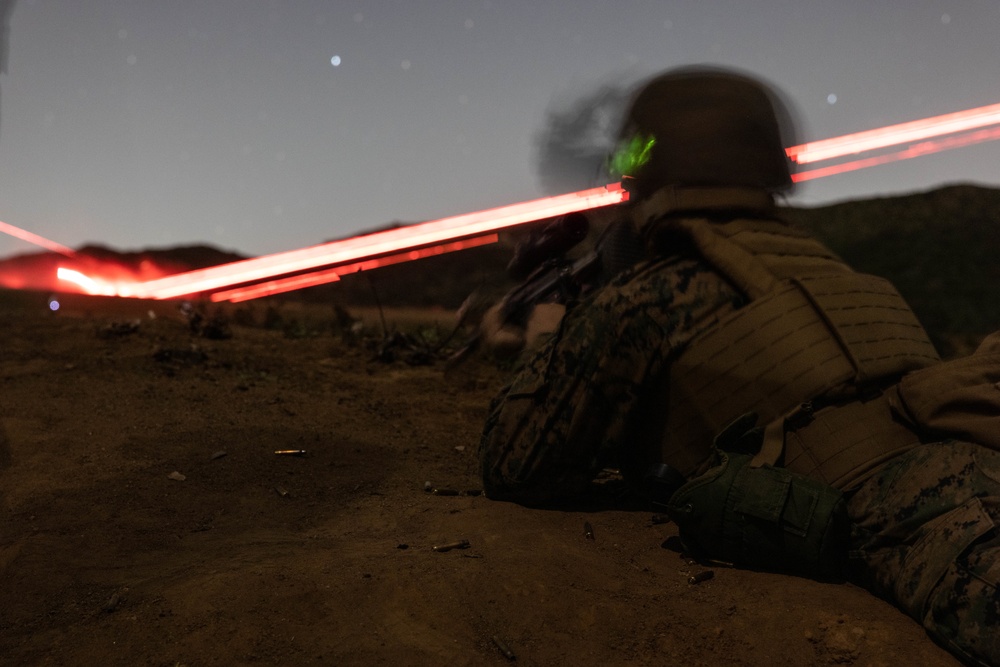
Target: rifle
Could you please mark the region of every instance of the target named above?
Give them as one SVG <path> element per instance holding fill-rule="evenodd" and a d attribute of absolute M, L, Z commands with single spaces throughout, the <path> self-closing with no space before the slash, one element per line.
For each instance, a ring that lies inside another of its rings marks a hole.
<path fill-rule="evenodd" d="M 585 238 L 589 230 L 589 223 L 582 214 L 571 214 L 554 220 L 516 247 L 513 257 L 507 268 L 508 275 L 515 278 L 527 276 L 520 285 L 509 291 L 500 301 L 499 312 L 502 324 L 525 327 L 534 306 L 540 303 L 566 303 L 580 297 L 594 284 L 602 270 L 601 254 L 593 250 L 574 260 L 567 259 L 565 254 Z M 483 335 L 479 331 L 448 359 L 447 366 L 451 368 L 460 363 L 479 348 Z"/>
<path fill-rule="evenodd" d="M 502 300 L 500 311 L 503 323 L 525 326 L 532 309 L 536 304 L 549 302 L 564 303 L 579 298 L 590 285 L 589 280 L 597 276 L 601 269 L 601 258 L 597 251 L 590 251 L 581 257 L 571 262 L 562 257 L 545 260 L 523 283 L 509 292 Z"/>

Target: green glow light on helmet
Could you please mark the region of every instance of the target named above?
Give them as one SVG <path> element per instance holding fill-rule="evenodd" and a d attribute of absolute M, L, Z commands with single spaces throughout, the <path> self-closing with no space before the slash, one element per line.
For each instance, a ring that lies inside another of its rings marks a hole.
<path fill-rule="evenodd" d="M 641 167 L 648 163 L 651 158 L 651 152 L 656 142 L 655 137 L 638 134 L 633 136 L 627 141 L 622 143 L 618 149 L 610 158 L 608 169 L 612 177 L 635 176 Z"/>

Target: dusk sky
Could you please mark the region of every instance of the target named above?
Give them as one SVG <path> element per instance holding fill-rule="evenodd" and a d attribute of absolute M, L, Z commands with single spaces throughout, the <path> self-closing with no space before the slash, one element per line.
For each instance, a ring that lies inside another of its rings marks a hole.
<path fill-rule="evenodd" d="M 996 0 L 616 0 L 478 0 L 466 2 L 443 0 L 17 0 L 8 19 L 9 54 L 0 81 L 0 219 L 71 247 L 95 242 L 123 250 L 205 243 L 251 255 L 288 250 L 399 221 L 416 222 L 554 194 L 543 187 L 538 148 L 549 110 L 567 106 L 607 84 L 634 82 L 668 68 L 697 64 L 738 67 L 774 83 L 795 104 L 801 142 L 1000 102 L 1000 3 Z M 790 202 L 809 205 L 919 191 L 962 181 L 1000 188 L 1000 140 L 819 180 L 799 187 Z M 38 249 L 0 234 L 0 257 Z"/>

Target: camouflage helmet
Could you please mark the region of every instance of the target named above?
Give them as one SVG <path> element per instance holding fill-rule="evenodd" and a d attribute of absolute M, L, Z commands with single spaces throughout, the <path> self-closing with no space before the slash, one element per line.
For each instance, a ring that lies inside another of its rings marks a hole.
<path fill-rule="evenodd" d="M 634 195 L 641 197 L 667 185 L 710 186 L 746 186 L 775 191 L 788 190 L 792 185 L 790 163 L 784 151 L 785 142 L 793 143 L 792 130 L 788 109 L 767 86 L 749 77 L 729 71 L 704 68 L 686 68 L 668 72 L 651 80 L 638 90 L 626 114 L 620 137 L 620 149 L 612 158 L 611 170 L 630 178 Z"/>

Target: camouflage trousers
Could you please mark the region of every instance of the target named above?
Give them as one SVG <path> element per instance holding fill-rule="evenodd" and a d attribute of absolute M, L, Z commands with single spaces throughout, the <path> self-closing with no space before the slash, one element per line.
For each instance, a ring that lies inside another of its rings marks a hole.
<path fill-rule="evenodd" d="M 952 441 L 919 446 L 884 465 L 850 497 L 849 510 L 854 525 L 850 561 L 853 580 L 891 602 L 923 624 L 928 633 L 951 652 L 972 664 L 1000 665 L 1000 536 L 995 528 L 1000 519 L 1000 452 L 964 442 Z"/>

